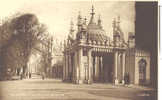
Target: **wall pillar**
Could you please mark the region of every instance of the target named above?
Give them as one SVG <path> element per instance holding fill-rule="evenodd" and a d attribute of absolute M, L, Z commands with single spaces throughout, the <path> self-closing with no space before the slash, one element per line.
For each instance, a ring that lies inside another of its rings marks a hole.
<path fill-rule="evenodd" d="M 72 63 L 72 54 L 70 54 L 70 81 L 72 81 L 72 70 L 73 72 L 72 68 L 73 64 Z"/>
<path fill-rule="evenodd" d="M 79 84 L 82 84 L 84 82 L 85 78 L 84 67 L 82 63 L 82 61 L 83 57 L 82 59 L 83 54 L 83 50 L 84 49 L 80 48 L 78 53 L 79 57 L 78 55 L 79 59 L 78 61 L 79 67 Z"/>
<path fill-rule="evenodd" d="M 75 51 L 75 57 L 74 61 L 75 65 L 75 75 L 74 73 L 75 81 L 74 79 L 75 83 L 77 83 L 78 85 L 79 81 L 79 72 L 78 59 L 78 51 Z"/>
<path fill-rule="evenodd" d="M 97 60 L 97 81 L 101 80 L 100 79 L 100 62 L 99 64 L 100 60 L 100 57 L 98 55 Z"/>
<path fill-rule="evenodd" d="M 118 52 L 115 52 L 114 59 L 114 64 L 115 68 L 114 66 L 115 69 L 114 72 L 115 70 L 114 74 L 115 72 L 115 76 L 114 83 L 116 84 L 120 83 L 118 81 Z"/>
<path fill-rule="evenodd" d="M 100 59 L 101 65 L 100 64 L 101 70 L 101 75 L 100 80 L 103 81 L 103 76 L 104 78 L 103 71 L 103 57 L 102 55 Z"/>
<path fill-rule="evenodd" d="M 95 56 L 95 81 L 99 81 L 97 80 L 98 78 L 98 56 Z"/>
<path fill-rule="evenodd" d="M 146 83 L 147 85 L 150 84 L 150 56 L 145 59 L 147 59 L 146 64 L 147 62 L 146 67 Z"/>
<path fill-rule="evenodd" d="M 92 54 L 91 48 L 88 52 L 88 84 L 91 84 L 93 80 L 92 75 L 93 69 L 92 60 L 92 56 L 91 52 Z"/>
<path fill-rule="evenodd" d="M 70 71 L 70 57 L 68 53 L 68 72 L 67 79 L 69 82 L 69 77 L 70 73 L 69 75 Z"/>
<path fill-rule="evenodd" d="M 75 76 L 75 53 L 73 53 L 72 58 L 72 82 L 74 82 Z"/>
<path fill-rule="evenodd" d="M 124 78 L 125 74 L 125 53 L 123 53 L 122 58 L 122 84 L 125 84 Z"/>
<path fill-rule="evenodd" d="M 95 78 L 95 56 L 92 56 L 92 61 L 93 65 L 92 65 L 93 67 L 92 70 L 93 68 L 92 73 L 92 78 L 94 82 Z"/>
<path fill-rule="evenodd" d="M 68 80 L 69 70 L 69 58 L 67 53 L 66 58 L 66 66 L 67 64 L 66 69 L 66 82 Z"/>
<path fill-rule="evenodd" d="M 66 53 L 64 53 L 64 60 L 63 73 L 63 81 L 67 80 L 66 79 Z M 54 69 L 54 71 L 55 71 L 55 70 Z M 54 73 L 55 75 L 55 72 Z M 54 75 L 54 77 L 55 77 L 55 76 Z"/>

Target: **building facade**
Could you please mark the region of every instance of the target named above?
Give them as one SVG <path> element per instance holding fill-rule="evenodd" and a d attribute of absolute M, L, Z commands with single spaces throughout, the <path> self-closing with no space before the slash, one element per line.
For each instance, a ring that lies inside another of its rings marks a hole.
<path fill-rule="evenodd" d="M 83 19 L 80 14 L 78 15 L 77 32 L 75 33 L 73 24 L 71 21 L 71 26 L 70 33 L 69 33 L 67 41 L 65 41 L 64 46 L 64 58 L 63 77 L 63 81 L 68 81 L 79 84 L 87 83 L 88 84 L 99 82 L 101 83 L 105 83 L 124 84 L 125 82 L 125 76 L 127 75 L 129 78 L 129 83 L 132 84 L 148 84 L 150 80 L 150 54 L 148 51 L 142 50 L 136 47 L 135 44 L 135 38 L 134 33 L 129 32 L 128 38 L 128 42 L 126 42 L 124 38 L 124 34 L 121 29 L 120 26 L 120 17 L 119 17 L 113 21 L 113 39 L 107 36 L 102 26 L 102 21 L 100 17 L 99 18 L 97 24 L 94 19 L 95 15 L 94 8 L 92 5 L 92 8 L 91 17 L 89 22 L 88 25 L 86 21 L 87 19 L 85 18 Z"/>

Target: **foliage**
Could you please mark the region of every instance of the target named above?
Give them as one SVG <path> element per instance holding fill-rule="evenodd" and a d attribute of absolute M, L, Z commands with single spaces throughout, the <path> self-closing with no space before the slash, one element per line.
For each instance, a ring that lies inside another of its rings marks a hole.
<path fill-rule="evenodd" d="M 39 23 L 39 22 L 36 16 L 32 14 L 19 14 L 15 16 L 13 16 L 10 18 L 6 18 L 6 20 L 2 22 L 2 23 L 0 26 L 0 43 L 1 41 L 0 48 L 0 53 L 1 51 L 0 60 L 0 67 L 13 69 L 15 68 L 22 67 L 26 66 L 27 63 L 31 54 L 32 48 L 33 48 L 37 45 L 38 41 L 46 31 L 47 29 L 44 24 Z"/>

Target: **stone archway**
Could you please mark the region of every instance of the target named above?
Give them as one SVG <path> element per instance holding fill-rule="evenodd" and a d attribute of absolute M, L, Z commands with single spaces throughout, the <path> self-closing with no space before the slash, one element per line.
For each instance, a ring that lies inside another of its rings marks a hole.
<path fill-rule="evenodd" d="M 141 59 L 141 61 L 140 59 L 138 63 L 139 67 L 138 65 L 139 69 L 139 83 L 140 85 L 144 85 L 146 81 L 146 69 L 147 63 L 145 59 Z"/>
<path fill-rule="evenodd" d="M 105 56 L 103 58 L 103 78 L 104 82 L 108 83 L 112 83 L 113 81 L 113 71 L 114 73 L 113 69 L 114 71 L 113 66 L 113 62 L 114 64 L 113 57 L 113 53 L 107 53 L 109 54 L 105 54 Z"/>
<path fill-rule="evenodd" d="M 112 83 L 113 81 L 113 69 L 114 71 L 113 66 L 113 62 L 114 64 L 113 59 L 113 53 L 109 52 L 110 53 L 104 52 L 93 52 L 93 62 L 92 60 L 93 64 L 93 82 L 98 83 L 102 82 L 105 83 Z"/>

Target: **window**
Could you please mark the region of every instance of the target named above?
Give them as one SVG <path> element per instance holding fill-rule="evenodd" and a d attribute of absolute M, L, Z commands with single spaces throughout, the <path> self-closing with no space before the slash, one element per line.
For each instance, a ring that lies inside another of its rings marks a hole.
<path fill-rule="evenodd" d="M 146 78 L 146 63 L 147 65 L 146 60 L 142 59 L 139 61 L 139 83 L 142 84 L 145 82 Z"/>

